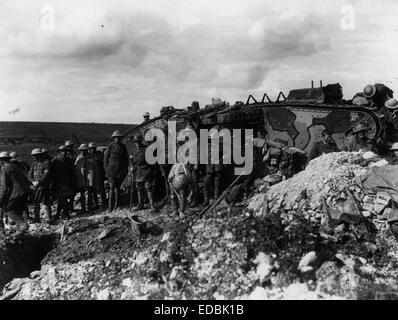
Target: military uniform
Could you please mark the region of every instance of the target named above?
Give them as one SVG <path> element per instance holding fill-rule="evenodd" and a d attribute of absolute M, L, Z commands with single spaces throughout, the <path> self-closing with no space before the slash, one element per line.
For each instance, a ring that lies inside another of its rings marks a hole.
<path fill-rule="evenodd" d="M 89 155 L 92 160 L 95 164 L 96 183 L 95 187 L 93 191 L 93 196 L 96 206 L 98 206 L 97 193 L 99 193 L 101 197 L 102 205 L 104 207 L 106 201 L 106 197 L 104 184 L 105 178 L 105 172 L 103 164 L 104 162 L 104 155 L 99 151 L 95 151 L 93 155 Z"/>
<path fill-rule="evenodd" d="M 155 185 L 155 174 L 153 165 L 148 164 L 145 158 L 145 151 L 146 149 L 144 145 L 141 145 L 138 149 L 133 159 L 135 168 L 136 168 L 136 173 L 135 177 L 136 185 L 138 192 L 138 197 L 139 205 L 138 210 L 144 209 L 144 190 L 146 191 L 151 208 L 154 209 L 153 189 Z"/>
<path fill-rule="evenodd" d="M 51 166 L 49 160 L 40 160 L 34 162 L 29 172 L 29 178 L 32 183 L 36 182 L 37 186 L 35 187 L 34 200 L 34 219 L 36 222 L 40 222 L 40 204 L 44 204 L 48 218 L 50 222 L 52 221 L 51 208 L 50 192 L 51 174 Z"/>
<path fill-rule="evenodd" d="M 110 188 L 109 193 L 109 210 L 116 209 L 118 205 L 120 189 L 122 183 L 128 171 L 128 156 L 126 147 L 123 143 L 119 142 L 112 142 L 107 148 L 104 155 L 104 167 L 105 173 L 108 178 Z M 112 203 L 114 197 L 115 201 L 114 207 L 112 207 Z"/>
<path fill-rule="evenodd" d="M 214 185 L 214 196 L 216 199 L 221 195 L 223 183 L 223 165 L 219 164 L 208 164 L 206 167 L 206 175 L 203 182 L 204 184 L 204 195 L 205 201 L 204 205 L 208 205 L 210 198 L 210 190 Z"/>
<path fill-rule="evenodd" d="M 53 160 L 52 165 L 52 171 L 53 183 L 52 185 L 53 197 L 58 200 L 58 204 L 56 218 L 59 219 L 61 212 L 65 218 L 69 217 L 69 212 L 68 199 L 75 196 L 75 192 L 76 182 L 75 178 L 74 165 L 71 159 L 66 157 L 64 158 L 58 157 Z"/>
<path fill-rule="evenodd" d="M 184 215 L 188 196 L 191 188 L 191 178 L 187 166 L 182 163 L 177 163 L 172 166 L 168 176 L 168 180 L 170 184 L 171 193 L 171 197 L 174 211 L 176 212 L 178 207 L 177 200 L 179 203 L 179 211 L 181 219 Z"/>
<path fill-rule="evenodd" d="M 17 232 L 24 232 L 27 228 L 27 224 L 22 218 L 22 214 L 27 205 L 28 195 L 30 191 L 30 183 L 26 176 L 20 168 L 13 164 L 7 162 L 1 167 L 0 174 L 0 207 L 2 207 L 6 215 L 15 221 L 17 225 Z"/>

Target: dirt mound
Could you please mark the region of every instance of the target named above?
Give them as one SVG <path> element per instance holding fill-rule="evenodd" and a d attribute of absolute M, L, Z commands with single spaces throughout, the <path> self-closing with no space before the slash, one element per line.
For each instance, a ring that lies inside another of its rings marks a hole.
<path fill-rule="evenodd" d="M 157 231 L 141 236 L 135 233 L 123 210 L 116 214 L 74 219 L 69 225 L 66 239 L 47 255 L 43 261 L 40 276 L 25 281 L 16 299 L 148 299 L 336 299 L 372 299 L 387 296 L 398 289 L 397 244 L 380 212 L 373 212 L 368 216 L 363 214 L 370 210 L 365 204 L 373 203 L 376 209 L 376 197 L 365 194 L 356 183 L 356 177 L 368 169 L 362 165 L 360 153 L 338 153 L 323 156 L 311 162 L 307 169 L 294 177 L 270 188 L 266 193 L 262 190 L 242 206 L 236 206 L 230 211 L 223 209 L 213 211 L 198 219 L 193 219 L 195 212 L 183 220 L 169 215 L 170 209 L 166 207 L 162 212 L 153 214 L 138 213 L 154 226 L 161 226 Z"/>

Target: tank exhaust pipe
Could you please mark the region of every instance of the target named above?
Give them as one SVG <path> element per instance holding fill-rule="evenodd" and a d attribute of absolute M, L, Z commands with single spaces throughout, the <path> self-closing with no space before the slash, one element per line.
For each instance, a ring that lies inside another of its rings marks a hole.
<path fill-rule="evenodd" d="M 311 80 L 311 87 L 313 90 L 314 86 L 314 82 L 315 81 Z"/>
<path fill-rule="evenodd" d="M 323 87 L 323 83 L 321 79 L 320 81 L 320 87 L 322 88 Z"/>

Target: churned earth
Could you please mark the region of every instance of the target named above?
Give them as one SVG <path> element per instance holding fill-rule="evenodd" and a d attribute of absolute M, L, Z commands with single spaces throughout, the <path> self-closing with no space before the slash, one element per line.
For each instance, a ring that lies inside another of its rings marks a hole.
<path fill-rule="evenodd" d="M 146 210 L 130 213 L 126 208 L 110 214 L 99 211 L 90 216 L 78 217 L 54 227 L 31 225 L 29 234 L 15 240 L 8 229 L 1 235 L 0 256 L 4 262 L 0 274 L 13 280 L 4 286 L 2 299 L 394 299 L 398 296 L 397 241 L 389 230 L 382 210 L 376 204 L 375 195 L 365 195 L 355 179 L 367 170 L 361 162 L 361 154 L 343 152 L 323 156 L 311 162 L 305 171 L 270 188 L 263 186 L 252 197 L 235 206 L 229 211 L 222 205 L 201 217 L 193 210 L 184 220 L 170 215 L 171 209 L 166 206 L 157 213 L 150 213 Z M 132 213 L 147 222 L 141 235 L 130 218 Z M 13 266 L 32 260 L 36 262 L 12 274 Z M 341 203 L 349 204 L 351 209 L 340 215 L 332 210 L 341 207 Z M 37 247 L 44 248 L 29 258 L 25 254 Z M 10 254 L 21 249 L 21 255 Z"/>

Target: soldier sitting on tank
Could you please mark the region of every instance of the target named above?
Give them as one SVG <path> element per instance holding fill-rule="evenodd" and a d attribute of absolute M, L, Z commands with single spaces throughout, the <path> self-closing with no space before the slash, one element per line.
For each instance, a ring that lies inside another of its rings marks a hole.
<path fill-rule="evenodd" d="M 136 174 L 135 178 L 138 194 L 138 200 L 139 204 L 136 210 L 140 210 L 144 209 L 144 192 L 145 190 L 150 204 L 150 208 L 152 212 L 156 211 L 154 200 L 153 190 L 155 185 L 154 169 L 153 165 L 148 164 L 145 158 L 146 147 L 143 142 L 144 140 L 141 134 L 134 137 L 134 142 L 136 145 L 137 151 L 134 157 L 134 163 L 136 167 Z"/>
<path fill-rule="evenodd" d="M 331 132 L 327 129 L 326 129 L 322 131 L 321 136 L 321 140 L 315 143 L 310 152 L 308 157 L 308 161 L 310 161 L 322 155 L 322 154 L 326 154 L 340 151 L 338 149 L 338 148 L 331 135 Z"/>
<path fill-rule="evenodd" d="M 346 144 L 345 151 L 352 152 L 357 152 L 361 150 L 366 151 L 376 151 L 376 148 L 374 143 L 373 140 L 366 136 L 366 132 L 370 129 L 361 123 L 358 123 L 353 129 L 351 136 L 347 138 Z"/>
<path fill-rule="evenodd" d="M 170 184 L 171 193 L 171 197 L 173 208 L 174 213 L 179 215 L 181 219 L 184 218 L 185 214 L 187 199 L 191 190 L 191 179 L 189 171 L 187 166 L 183 163 L 179 162 L 174 164 L 171 169 L 168 176 L 168 180 Z M 178 207 L 178 202 L 179 204 L 179 210 Z"/>

